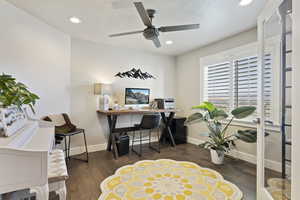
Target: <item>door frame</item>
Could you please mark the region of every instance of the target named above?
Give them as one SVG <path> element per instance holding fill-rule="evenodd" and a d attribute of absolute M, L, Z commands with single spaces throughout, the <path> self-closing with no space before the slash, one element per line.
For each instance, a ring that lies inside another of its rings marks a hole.
<path fill-rule="evenodd" d="M 300 4 L 299 0 L 293 0 L 293 29 L 292 40 L 293 48 L 292 61 L 293 65 L 299 67 L 294 67 L 292 75 L 292 114 L 292 119 L 300 119 L 300 92 L 299 94 L 300 88 L 300 78 L 299 80 L 300 72 L 300 28 Z M 299 154 L 300 150 L 300 134 L 296 134 L 300 129 L 300 123 L 295 122 L 298 120 L 292 120 L 292 131 L 293 135 L 292 156 L 292 199 L 300 199 L 300 172 L 299 168 L 300 164 Z"/>
<path fill-rule="evenodd" d="M 264 135 L 265 129 L 264 117 L 264 112 L 262 112 L 264 109 L 264 94 L 263 96 L 264 88 L 264 64 L 263 59 L 264 55 L 265 45 L 264 33 L 265 33 L 264 29 L 266 22 L 270 19 L 273 14 L 278 12 L 279 7 L 284 0 L 269 0 L 265 5 L 263 9 L 258 18 L 257 24 L 258 30 L 257 29 L 258 35 L 258 39 L 259 47 L 258 51 L 259 59 L 259 66 L 258 70 L 260 75 L 258 79 L 258 110 L 260 120 L 258 121 L 261 122 L 257 124 L 257 130 L 258 134 L 257 141 L 257 200 L 273 200 L 272 196 L 268 192 L 265 187 L 265 180 L 264 176 L 265 176 L 264 172 L 265 168 L 264 162 L 265 154 L 265 139 Z"/>

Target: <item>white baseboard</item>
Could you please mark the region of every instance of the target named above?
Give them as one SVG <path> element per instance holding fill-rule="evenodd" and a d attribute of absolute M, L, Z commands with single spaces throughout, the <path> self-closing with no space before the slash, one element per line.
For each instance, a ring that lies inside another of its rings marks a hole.
<path fill-rule="evenodd" d="M 102 143 L 104 144 L 90 145 L 88 147 L 88 152 L 93 152 L 105 150 L 107 145 L 106 143 Z M 70 154 L 71 156 L 81 154 L 85 152 L 85 146 L 76 146 L 78 147 L 74 147 L 70 149 Z"/>
<path fill-rule="evenodd" d="M 257 159 L 255 155 L 250 154 L 243 152 L 235 150 L 232 150 L 231 152 L 226 155 L 228 155 L 238 159 L 243 160 L 256 165 L 257 163 Z M 279 172 L 281 172 L 282 166 L 281 168 L 281 163 L 276 161 L 270 160 L 266 160 L 266 163 L 265 161 L 266 168 Z M 190 137 L 188 137 L 188 143 L 198 145 L 204 142 L 205 141 L 196 138 Z M 291 170 L 291 166 L 287 166 L 287 174 L 290 174 Z"/>
<path fill-rule="evenodd" d="M 104 143 L 102 144 L 92 145 L 88 145 L 88 152 L 93 152 L 106 150 L 107 144 L 108 143 Z M 85 152 L 85 146 L 79 146 L 75 147 L 71 147 L 70 152 L 70 156 L 77 155 L 81 154 Z M 151 142 L 156 142 L 158 141 L 157 137 L 151 137 Z M 149 143 L 146 141 L 142 141 L 142 145 L 143 144 Z M 136 144 L 138 144 L 137 142 Z M 131 143 L 130 144 L 131 146 Z"/>

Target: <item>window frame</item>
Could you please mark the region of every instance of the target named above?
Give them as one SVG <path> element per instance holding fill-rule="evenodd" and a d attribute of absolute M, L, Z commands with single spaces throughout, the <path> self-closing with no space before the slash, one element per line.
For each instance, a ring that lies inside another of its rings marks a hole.
<path fill-rule="evenodd" d="M 254 42 L 241 46 L 223 51 L 219 52 L 219 53 L 206 56 L 200 58 L 200 102 L 203 102 L 205 97 L 205 67 L 219 63 L 230 62 L 231 68 L 231 76 L 232 80 L 234 71 L 234 62 L 239 59 L 246 57 L 254 56 L 258 56 L 258 50 L 259 46 L 257 42 Z M 272 127 L 278 128 L 280 125 L 280 114 L 281 110 L 280 106 L 274 106 L 279 105 L 280 101 L 281 91 L 280 87 L 281 83 L 281 78 L 280 74 L 281 70 L 280 65 L 281 65 L 280 54 L 280 37 L 276 36 L 267 40 L 266 51 L 271 54 L 272 62 L 272 92 L 271 117 L 270 117 L 273 122 Z M 249 127 L 256 127 L 255 123 L 253 122 L 254 118 L 249 118 L 247 119 L 238 119 L 234 120 L 234 124 Z M 231 103 L 230 110 L 233 109 L 234 99 L 234 89 L 231 92 Z M 233 80 L 232 81 L 229 83 L 233 85 Z M 262 111 L 258 110 L 256 111 L 259 113 Z"/>

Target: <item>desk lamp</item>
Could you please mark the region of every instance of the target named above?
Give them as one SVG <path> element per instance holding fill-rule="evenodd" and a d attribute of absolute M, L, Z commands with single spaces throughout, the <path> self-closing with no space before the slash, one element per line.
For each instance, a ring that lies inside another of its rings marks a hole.
<path fill-rule="evenodd" d="M 99 109 L 102 110 L 109 110 L 109 101 L 111 93 L 111 84 L 95 83 L 94 86 L 94 94 L 96 95 L 100 95 L 99 102 Z"/>

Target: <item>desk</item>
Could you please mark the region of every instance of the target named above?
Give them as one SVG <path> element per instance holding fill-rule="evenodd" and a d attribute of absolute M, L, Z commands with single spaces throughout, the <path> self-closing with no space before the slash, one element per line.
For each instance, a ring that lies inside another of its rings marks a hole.
<path fill-rule="evenodd" d="M 109 151 L 113 150 L 114 155 L 116 159 L 118 158 L 118 154 L 115 137 L 115 133 L 117 133 L 128 132 L 137 130 L 137 128 L 136 127 L 132 127 L 116 128 L 117 119 L 119 115 L 124 115 L 149 114 L 160 113 L 161 117 L 162 117 L 162 121 L 165 125 L 165 131 L 162 131 L 162 135 L 161 136 L 160 141 L 165 137 L 169 137 L 171 142 L 171 144 L 174 148 L 176 145 L 173 136 L 170 129 L 170 124 L 172 121 L 177 110 L 163 109 L 145 109 L 133 110 L 128 109 L 126 110 L 110 110 L 106 111 L 102 110 L 98 110 L 97 112 L 99 115 L 103 115 L 107 116 L 107 118 L 109 126 L 109 136 L 108 140 L 107 149 Z M 166 113 L 170 113 L 169 117 L 166 117 Z"/>

